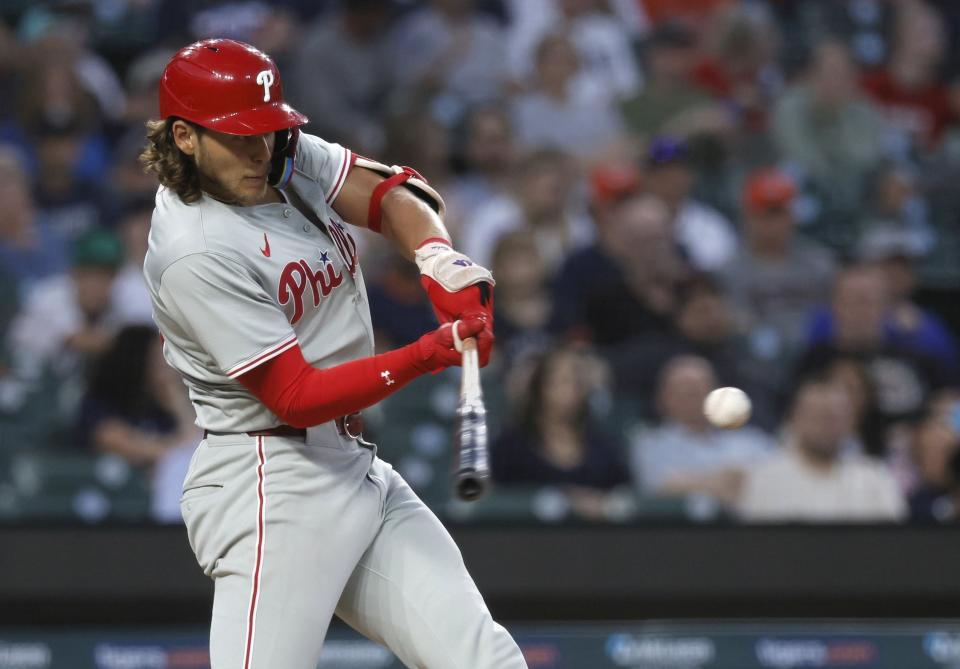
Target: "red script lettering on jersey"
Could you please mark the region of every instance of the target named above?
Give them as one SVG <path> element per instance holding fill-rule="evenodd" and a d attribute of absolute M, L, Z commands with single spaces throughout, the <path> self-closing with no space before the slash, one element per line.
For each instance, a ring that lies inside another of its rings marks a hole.
<path fill-rule="evenodd" d="M 347 269 L 351 276 L 355 275 L 356 269 L 358 265 L 358 252 L 356 243 L 352 236 L 346 230 L 344 226 L 330 219 L 330 223 L 328 230 L 334 242 L 342 257 L 347 263 Z"/>
<path fill-rule="evenodd" d="M 308 287 L 312 290 L 313 305 L 316 309 L 320 304 L 321 298 L 328 296 L 334 289 L 343 283 L 343 275 L 335 271 L 332 263 L 327 262 L 324 268 L 315 272 L 304 259 L 287 263 L 280 275 L 277 297 L 280 304 L 285 305 L 292 300 L 294 312 L 290 320 L 290 324 L 296 324 L 304 314 L 304 295 Z"/>

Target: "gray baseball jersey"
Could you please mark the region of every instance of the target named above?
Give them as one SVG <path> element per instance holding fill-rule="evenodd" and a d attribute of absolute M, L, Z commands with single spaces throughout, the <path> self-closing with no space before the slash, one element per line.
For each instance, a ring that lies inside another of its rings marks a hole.
<path fill-rule="evenodd" d="M 203 194 L 201 201 L 188 206 L 174 192 L 162 187 L 158 190 L 144 269 L 154 306 L 154 317 L 164 338 L 164 357 L 185 378 L 201 427 L 212 431 L 237 433 L 272 427 L 282 422 L 234 379 L 299 343 L 307 363 L 324 368 L 373 354 L 373 330 L 355 241 L 331 205 L 341 189 L 354 157 L 349 150 L 311 135 L 301 134 L 290 186 L 317 215 L 326 230 L 321 230 L 294 206 L 285 192 L 285 203 L 233 207 Z"/>

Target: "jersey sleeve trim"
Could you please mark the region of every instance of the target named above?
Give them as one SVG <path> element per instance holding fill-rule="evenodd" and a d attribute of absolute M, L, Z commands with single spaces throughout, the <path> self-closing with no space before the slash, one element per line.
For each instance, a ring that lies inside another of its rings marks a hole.
<path fill-rule="evenodd" d="M 278 344 L 235 365 L 224 372 L 229 378 L 234 379 L 243 374 L 270 360 L 298 344 L 295 333 L 291 335 Z"/>
<path fill-rule="evenodd" d="M 356 160 L 355 154 L 348 149 L 344 148 L 344 157 L 333 185 L 329 193 L 326 197 L 327 204 L 332 204 L 338 195 L 343 186 L 347 175 Z"/>

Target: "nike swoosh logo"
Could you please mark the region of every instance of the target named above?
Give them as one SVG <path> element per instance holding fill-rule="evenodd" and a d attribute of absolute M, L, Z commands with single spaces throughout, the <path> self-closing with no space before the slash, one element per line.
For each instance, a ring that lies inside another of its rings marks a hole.
<path fill-rule="evenodd" d="M 265 247 L 261 249 L 262 254 L 266 257 L 270 257 L 271 254 L 269 241 L 265 232 L 264 237 Z"/>

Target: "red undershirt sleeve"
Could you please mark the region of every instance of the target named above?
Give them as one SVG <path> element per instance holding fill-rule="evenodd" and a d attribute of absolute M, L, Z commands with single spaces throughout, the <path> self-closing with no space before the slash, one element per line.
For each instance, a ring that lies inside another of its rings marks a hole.
<path fill-rule="evenodd" d="M 429 370 L 415 355 L 415 343 L 395 350 L 345 363 L 326 369 L 318 369 L 307 363 L 299 346 L 295 346 L 275 357 L 240 375 L 235 378 L 286 424 L 299 428 L 314 426 L 366 408 L 378 402 Z"/>

